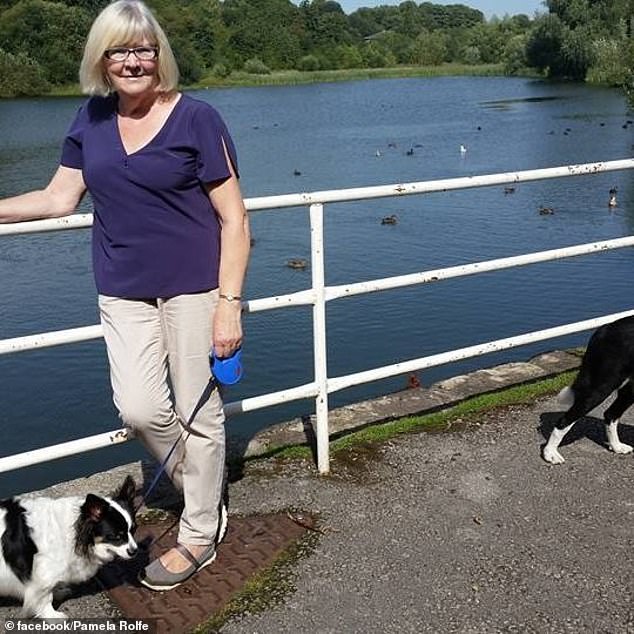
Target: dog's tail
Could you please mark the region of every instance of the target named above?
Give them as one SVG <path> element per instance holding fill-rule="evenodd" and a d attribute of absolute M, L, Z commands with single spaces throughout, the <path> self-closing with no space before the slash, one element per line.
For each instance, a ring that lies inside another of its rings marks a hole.
<path fill-rule="evenodd" d="M 575 396 L 572 387 L 568 386 L 560 391 L 557 397 L 558 402 L 563 406 L 568 408 L 571 407 L 574 402 L 574 398 Z"/>

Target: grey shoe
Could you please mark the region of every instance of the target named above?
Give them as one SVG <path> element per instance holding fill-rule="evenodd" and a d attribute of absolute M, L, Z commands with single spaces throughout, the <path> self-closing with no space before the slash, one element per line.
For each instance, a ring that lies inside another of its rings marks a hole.
<path fill-rule="evenodd" d="M 172 589 L 180 585 L 188 579 L 199 570 L 211 564 L 216 559 L 216 552 L 215 545 L 209 545 L 197 559 L 184 545 L 177 543 L 175 547 L 190 563 L 190 566 L 180 573 L 174 573 L 167 570 L 158 558 L 149 564 L 141 573 L 139 577 L 140 583 L 151 589 L 159 591 L 163 591 Z"/>

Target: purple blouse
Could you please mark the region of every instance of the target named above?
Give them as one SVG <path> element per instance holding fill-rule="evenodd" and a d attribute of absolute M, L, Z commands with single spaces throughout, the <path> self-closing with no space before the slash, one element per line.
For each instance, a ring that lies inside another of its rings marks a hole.
<path fill-rule="evenodd" d="M 116 97 L 91 97 L 80 109 L 63 144 L 61 165 L 82 170 L 84 180 L 94 202 L 94 218 L 92 244 L 94 274 L 98 292 L 105 295 L 126 298 L 163 298 L 217 288 L 220 250 L 219 220 L 203 184 L 226 180 L 231 175 L 223 149 L 223 140 L 237 174 L 236 151 L 224 122 L 213 106 L 182 94 L 159 133 L 147 145 L 128 155 L 125 150 L 117 126 Z"/>

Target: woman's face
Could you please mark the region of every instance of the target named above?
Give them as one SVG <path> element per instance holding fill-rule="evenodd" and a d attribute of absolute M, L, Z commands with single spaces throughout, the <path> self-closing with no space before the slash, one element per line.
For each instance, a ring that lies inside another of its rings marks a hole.
<path fill-rule="evenodd" d="M 107 49 L 104 54 L 104 67 L 112 89 L 120 95 L 132 97 L 142 95 L 155 89 L 158 84 L 158 49 L 145 39 L 125 46 L 118 46 Z"/>

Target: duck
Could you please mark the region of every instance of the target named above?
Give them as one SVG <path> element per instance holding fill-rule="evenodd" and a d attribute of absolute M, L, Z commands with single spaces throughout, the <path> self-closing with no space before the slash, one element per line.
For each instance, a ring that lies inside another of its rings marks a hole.
<path fill-rule="evenodd" d="M 611 207 L 615 207 L 618 205 L 616 197 L 617 191 L 617 189 L 618 188 L 614 187 L 609 190 L 609 199 L 608 206 Z"/>
<path fill-rule="evenodd" d="M 511 194 L 515 192 L 515 187 L 511 186 L 507 186 L 505 187 L 504 188 L 504 194 Z"/>
<path fill-rule="evenodd" d="M 551 207 L 540 206 L 539 209 L 539 214 L 542 215 L 550 215 L 554 214 L 554 209 Z"/>
<path fill-rule="evenodd" d="M 294 176 L 299 176 L 301 175 L 301 171 L 300 171 L 297 169 L 296 168 L 293 172 Z"/>
<path fill-rule="evenodd" d="M 397 224 L 398 220 L 397 216 L 394 214 L 382 218 L 381 223 L 383 225 L 393 225 Z"/>
<path fill-rule="evenodd" d="M 411 148 L 407 150 L 406 153 L 407 156 L 413 156 L 414 154 L 414 150 L 415 149 Z"/>
<path fill-rule="evenodd" d="M 292 258 L 287 261 L 286 264 L 289 268 L 302 270 L 307 267 L 307 260 L 302 258 Z"/>

